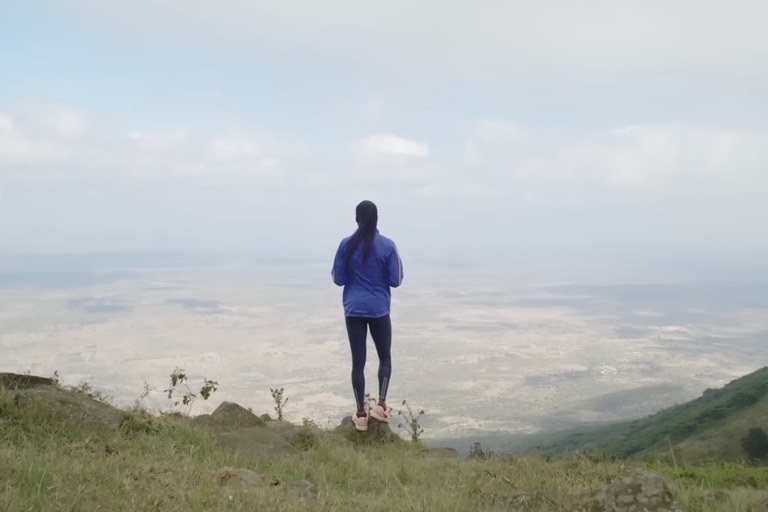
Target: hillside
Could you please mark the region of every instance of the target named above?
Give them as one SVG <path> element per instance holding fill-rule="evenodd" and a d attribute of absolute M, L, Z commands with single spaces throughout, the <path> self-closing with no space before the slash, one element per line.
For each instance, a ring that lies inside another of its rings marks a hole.
<path fill-rule="evenodd" d="M 563 453 L 571 450 L 586 449 L 612 457 L 621 458 L 631 458 L 670 453 L 672 448 L 685 459 L 693 462 L 742 460 L 744 456 L 740 441 L 751 427 L 762 427 L 768 429 L 768 366 L 731 382 L 722 388 L 705 390 L 701 397 L 686 403 L 674 406 L 642 419 L 600 427 L 565 433 L 539 445 L 539 449 L 552 454 Z"/>
<path fill-rule="evenodd" d="M 176 414 L 152 416 L 140 409 L 120 410 L 77 389 L 64 389 L 41 381 L 28 388 L 0 388 L 0 510 L 7 512 L 36 511 L 88 511 L 99 510 L 185 512 L 208 511 L 473 511 L 477 510 L 584 511 L 626 510 L 609 504 L 640 502 L 650 511 L 755 512 L 767 505 L 768 473 L 742 465 L 675 466 L 660 464 L 633 464 L 595 459 L 581 453 L 555 459 L 539 454 L 500 456 L 480 452 L 463 459 L 450 449 L 428 449 L 393 435 L 385 424 L 374 424 L 370 432 L 358 433 L 345 422 L 335 429 L 323 430 L 312 424 L 296 425 L 256 415 L 234 403 L 223 402 L 212 415 L 192 417 Z"/>

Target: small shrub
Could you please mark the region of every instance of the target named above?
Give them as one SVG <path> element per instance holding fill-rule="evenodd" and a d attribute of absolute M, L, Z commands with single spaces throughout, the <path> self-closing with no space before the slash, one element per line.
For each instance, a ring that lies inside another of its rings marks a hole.
<path fill-rule="evenodd" d="M 82 380 L 78 385 L 69 387 L 69 390 L 100 402 L 112 405 L 113 401 L 111 396 L 101 391 L 94 389 L 91 383 Z"/>
<path fill-rule="evenodd" d="M 305 418 L 302 418 L 302 424 L 305 428 L 319 430 L 319 426 L 315 420 L 307 417 L 303 417 Z"/>
<path fill-rule="evenodd" d="M 174 400 L 174 394 L 178 393 L 182 393 L 180 401 L 177 397 L 174 402 L 173 406 L 178 406 L 180 403 L 187 407 L 187 415 L 191 412 L 192 405 L 197 398 L 197 394 L 193 392 L 187 383 L 188 379 L 185 370 L 177 367 L 170 375 L 171 383 L 170 387 L 164 390 L 167 394 L 168 400 Z M 218 388 L 218 382 L 205 378 L 199 392 L 201 397 L 206 401 Z M 183 386 L 182 390 L 177 389 L 178 386 Z"/>
<path fill-rule="evenodd" d="M 484 449 L 481 444 L 482 443 L 475 441 L 472 446 L 469 454 L 470 458 L 481 460 L 488 460 L 493 456 L 494 452 L 489 449 Z"/>
<path fill-rule="evenodd" d="M 282 422 L 283 416 L 284 408 L 288 401 L 288 398 L 284 398 L 284 388 L 270 388 L 271 395 L 275 403 L 275 411 L 277 415 L 277 420 Z"/>
<path fill-rule="evenodd" d="M 415 415 L 406 400 L 403 400 L 402 404 L 406 409 L 405 411 L 401 410 L 398 410 L 398 415 L 404 419 L 404 423 L 401 423 L 397 426 L 406 430 L 410 437 L 412 442 L 416 443 L 419 442 L 424 431 L 419 422 L 421 418 L 426 412 L 422 409 Z"/>
<path fill-rule="evenodd" d="M 152 433 L 159 430 L 158 426 L 154 423 L 151 415 L 143 411 L 124 412 L 121 418 L 119 426 L 119 429 L 126 434 L 147 433 Z"/>

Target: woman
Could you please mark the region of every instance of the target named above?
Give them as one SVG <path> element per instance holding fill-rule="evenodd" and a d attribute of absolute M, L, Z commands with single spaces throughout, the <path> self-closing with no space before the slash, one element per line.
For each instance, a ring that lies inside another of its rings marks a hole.
<path fill-rule="evenodd" d="M 379 358 L 378 378 L 379 390 L 379 400 L 370 412 L 371 417 L 383 422 L 389 422 L 391 409 L 385 401 L 391 374 L 391 332 L 390 309 L 391 296 L 390 287 L 399 287 L 403 278 L 402 264 L 394 242 L 379 234 L 377 227 L 378 215 L 376 205 L 370 201 L 363 201 L 356 206 L 357 230 L 350 236 L 342 240 L 336 253 L 332 273 L 334 283 L 343 287 L 343 302 L 346 325 L 352 357 L 352 383 L 357 409 L 354 419 L 356 430 L 366 431 L 368 427 L 368 416 L 365 406 L 365 381 L 364 370 L 366 359 L 366 336 L 369 329 Z"/>

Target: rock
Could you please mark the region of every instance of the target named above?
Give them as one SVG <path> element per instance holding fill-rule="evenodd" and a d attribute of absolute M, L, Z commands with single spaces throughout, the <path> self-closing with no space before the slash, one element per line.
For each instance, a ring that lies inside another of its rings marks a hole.
<path fill-rule="evenodd" d="M 265 413 L 259 416 L 264 422 L 266 422 L 271 421 L 272 419 L 268 413 Z"/>
<path fill-rule="evenodd" d="M 456 449 L 449 447 L 436 447 L 434 448 L 426 448 L 419 451 L 417 455 L 421 457 L 440 457 L 455 458 L 459 456 L 459 455 Z"/>
<path fill-rule="evenodd" d="M 229 430 L 212 418 L 212 415 L 204 414 L 193 417 L 190 421 L 190 425 L 195 428 L 206 431 L 211 434 L 223 433 Z"/>
<path fill-rule="evenodd" d="M 307 480 L 297 480 L 295 481 L 284 482 L 283 487 L 290 498 L 301 500 L 306 499 L 313 499 L 317 497 L 318 493 L 316 486 Z"/>
<path fill-rule="evenodd" d="M 109 429 L 115 429 L 119 427 L 125 413 L 110 405 L 93 399 L 83 394 L 66 391 L 53 386 L 41 385 L 33 388 L 19 390 L 15 396 L 15 402 L 19 407 L 28 408 L 33 408 L 45 416 L 55 419 L 71 420 L 95 426 L 105 427 Z"/>
<path fill-rule="evenodd" d="M 13 390 L 27 389 L 44 385 L 54 387 L 55 383 L 53 379 L 31 375 L 27 375 L 12 373 L 4 373 L 0 372 L 0 387 L 2 387 Z"/>
<path fill-rule="evenodd" d="M 220 404 L 212 414 L 211 418 L 228 430 L 235 430 L 260 426 L 264 426 L 264 421 L 254 414 L 236 403 L 224 401 Z"/>
<path fill-rule="evenodd" d="M 244 458 L 262 458 L 266 456 L 272 456 L 289 455 L 297 453 L 297 450 L 292 446 L 279 434 L 264 427 L 254 427 L 233 432 L 226 432 L 215 434 L 212 439 L 218 446 Z"/>
<path fill-rule="evenodd" d="M 316 435 L 311 429 L 303 426 L 294 425 L 288 422 L 280 421 L 266 421 L 265 426 L 269 429 L 278 433 L 282 436 L 293 446 L 300 449 L 308 449 L 315 445 L 316 441 Z"/>
<path fill-rule="evenodd" d="M 373 418 L 369 418 L 368 430 L 364 432 L 357 431 L 351 416 L 347 416 L 342 419 L 341 423 L 334 431 L 334 432 L 351 441 L 357 444 L 383 444 L 395 442 L 401 442 L 402 440 L 398 435 L 391 430 L 389 423 L 381 422 Z"/>
<path fill-rule="evenodd" d="M 582 510 L 588 512 L 682 512 L 682 509 L 675 500 L 665 478 L 659 473 L 642 469 L 638 469 L 629 475 L 611 484 L 598 492 L 590 499 Z"/>
<path fill-rule="evenodd" d="M 535 491 L 531 492 L 493 493 L 482 493 L 479 499 L 486 509 L 512 511 L 528 511 L 539 510 L 545 507 L 555 510 L 557 509 L 557 502 L 554 495 L 547 491 Z"/>
<path fill-rule="evenodd" d="M 218 480 L 220 485 L 247 487 L 252 487 L 260 485 L 264 483 L 264 478 L 259 474 L 251 470 L 243 468 L 239 468 L 225 467 L 218 472 Z"/>

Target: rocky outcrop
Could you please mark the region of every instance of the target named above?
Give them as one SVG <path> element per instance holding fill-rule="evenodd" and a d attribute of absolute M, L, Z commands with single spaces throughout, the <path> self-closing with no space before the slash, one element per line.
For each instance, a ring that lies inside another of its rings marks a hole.
<path fill-rule="evenodd" d="M 659 473 L 642 469 L 636 469 L 629 475 L 620 479 L 596 493 L 581 510 L 585 512 L 679 512 L 683 510 L 675 500 L 665 478 Z"/>
<path fill-rule="evenodd" d="M 54 419 L 81 422 L 91 425 L 114 429 L 119 427 L 122 419 L 126 413 L 108 404 L 96 400 L 84 394 L 65 390 L 54 386 L 46 385 L 40 385 L 26 389 L 20 389 L 15 393 L 14 400 L 15 404 L 20 407 L 33 409 L 41 414 Z"/>
<path fill-rule="evenodd" d="M 225 428 L 229 430 L 235 430 L 249 428 L 259 426 L 264 426 L 264 421 L 253 413 L 236 403 L 226 401 L 221 403 L 211 415 L 212 419 Z"/>
<path fill-rule="evenodd" d="M 294 447 L 304 450 L 310 448 L 316 444 L 317 438 L 315 431 L 308 427 L 296 425 L 288 422 L 271 420 L 265 422 L 265 427 L 279 434 L 287 440 Z"/>
<path fill-rule="evenodd" d="M 12 390 L 27 389 L 39 386 L 55 386 L 55 382 L 52 378 L 48 378 L 25 374 L 7 373 L 0 372 L 0 388 L 4 388 Z"/>
<path fill-rule="evenodd" d="M 364 432 L 357 431 L 351 416 L 345 416 L 342 420 L 339 426 L 337 426 L 334 432 L 351 441 L 357 444 L 383 444 L 397 442 L 402 442 L 402 440 L 397 434 L 392 431 L 389 423 L 380 422 L 374 418 L 369 418 L 368 430 Z"/>

